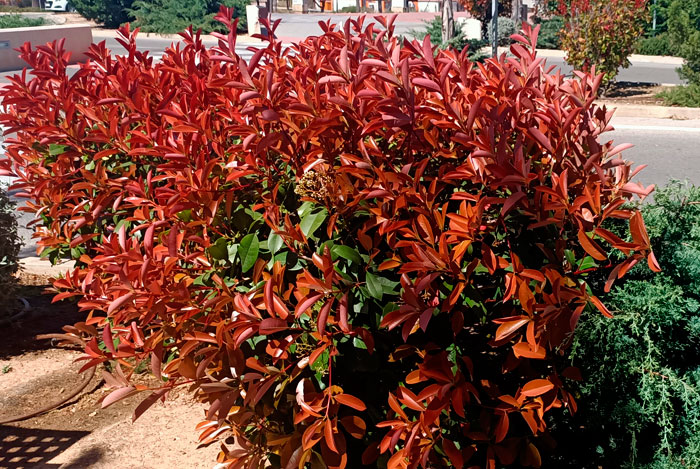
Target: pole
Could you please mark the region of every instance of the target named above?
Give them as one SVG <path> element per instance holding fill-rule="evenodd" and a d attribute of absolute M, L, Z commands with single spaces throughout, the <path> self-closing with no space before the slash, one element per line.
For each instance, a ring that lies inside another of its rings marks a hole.
<path fill-rule="evenodd" d="M 492 0 L 492 19 L 491 17 L 492 25 L 492 57 L 496 58 L 498 54 L 497 47 L 498 49 L 498 23 L 497 25 L 498 17 L 498 0 Z"/>
<path fill-rule="evenodd" d="M 442 43 L 444 44 L 454 37 L 454 15 L 452 5 L 452 0 L 443 0 L 442 9 L 442 20 L 441 35 Z"/>
<path fill-rule="evenodd" d="M 654 0 L 653 7 L 653 26 L 652 28 L 654 37 L 656 35 L 657 17 L 657 0 Z"/>

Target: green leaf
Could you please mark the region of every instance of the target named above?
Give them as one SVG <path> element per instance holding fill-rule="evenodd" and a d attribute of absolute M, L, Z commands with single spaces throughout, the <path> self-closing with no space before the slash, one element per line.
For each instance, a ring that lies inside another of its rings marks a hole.
<path fill-rule="evenodd" d="M 227 247 L 227 252 L 229 261 L 232 263 L 234 262 L 238 252 L 239 246 L 239 244 L 235 243 L 233 244 L 229 244 Z"/>
<path fill-rule="evenodd" d="M 328 370 L 329 366 L 330 355 L 327 349 L 321 353 L 315 361 L 311 364 L 311 368 L 316 371 L 323 371 Z"/>
<path fill-rule="evenodd" d="M 592 268 L 597 267 L 597 264 L 594 259 L 590 256 L 587 256 L 583 259 L 582 259 L 578 265 L 578 270 L 586 270 Z"/>
<path fill-rule="evenodd" d="M 576 265 L 576 260 L 573 251 L 569 250 L 565 250 L 564 252 L 567 260 L 572 266 L 575 265 Z"/>
<path fill-rule="evenodd" d="M 383 295 L 383 289 L 382 284 L 379 279 L 379 278 L 372 274 L 368 272 L 366 274 L 366 280 L 367 288 L 371 297 L 381 300 Z"/>
<path fill-rule="evenodd" d="M 271 254 L 275 255 L 274 254 L 278 252 L 280 248 L 284 245 L 282 238 L 277 234 L 273 232 L 269 235 L 268 240 L 268 248 Z"/>
<path fill-rule="evenodd" d="M 68 147 L 64 145 L 53 144 L 49 144 L 49 155 L 52 156 L 56 156 L 65 153 L 65 152 Z"/>
<path fill-rule="evenodd" d="M 353 344 L 354 348 L 367 350 L 367 347 L 365 343 L 362 339 L 358 337 L 354 337 L 353 340 Z"/>
<path fill-rule="evenodd" d="M 207 272 L 199 276 L 194 280 L 193 285 L 198 286 L 204 286 L 209 284 L 210 278 L 212 274 L 212 272 Z"/>
<path fill-rule="evenodd" d="M 387 278 L 383 277 L 378 277 L 378 281 L 382 286 L 382 290 L 384 294 L 396 294 L 395 287 L 399 285 L 399 282 L 393 281 Z"/>
<path fill-rule="evenodd" d="M 241 240 L 238 252 L 242 265 L 242 270 L 244 273 L 251 269 L 254 266 L 259 254 L 259 240 L 256 234 L 252 233 L 247 235 Z"/>
<path fill-rule="evenodd" d="M 179 211 L 176 215 L 179 219 L 185 222 L 187 222 L 191 221 L 191 216 L 192 210 L 190 209 Z"/>
<path fill-rule="evenodd" d="M 300 218 L 303 218 L 311 212 L 312 212 L 315 205 L 311 202 L 306 201 L 308 202 L 301 203 L 303 204 L 297 209 L 297 212 Z"/>
<path fill-rule="evenodd" d="M 259 212 L 253 210 L 249 208 L 245 208 L 245 213 L 252 218 L 253 221 L 258 221 L 263 219 L 263 214 Z"/>
<path fill-rule="evenodd" d="M 227 242 L 226 238 L 219 238 L 215 243 L 208 248 L 209 252 L 213 259 L 220 260 L 227 258 Z"/>
<path fill-rule="evenodd" d="M 323 223 L 327 217 L 328 213 L 324 208 L 318 211 L 306 213 L 304 217 L 302 218 L 300 223 L 300 227 L 303 233 L 307 237 L 311 237 L 314 233 Z"/>
<path fill-rule="evenodd" d="M 358 264 L 362 262 L 362 258 L 357 250 L 349 246 L 343 245 L 335 245 L 332 249 L 332 253 L 349 261 L 352 263 Z"/>
<path fill-rule="evenodd" d="M 393 302 L 389 302 L 391 303 L 386 304 L 383 309 L 382 311 L 384 315 L 388 314 L 388 313 L 399 309 L 399 306 L 395 303 Z"/>

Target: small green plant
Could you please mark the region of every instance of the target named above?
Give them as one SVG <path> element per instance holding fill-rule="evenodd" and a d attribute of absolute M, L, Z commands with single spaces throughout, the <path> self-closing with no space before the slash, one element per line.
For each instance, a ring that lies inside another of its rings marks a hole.
<path fill-rule="evenodd" d="M 0 13 L 11 13 L 34 12 L 40 12 L 42 9 L 29 6 L 5 5 L 0 5 Z"/>
<path fill-rule="evenodd" d="M 422 41 L 424 37 L 429 36 L 432 44 L 444 49 L 450 47 L 458 51 L 469 48 L 469 59 L 476 62 L 483 61 L 488 55 L 480 50 L 489 44 L 487 40 L 468 39 L 460 28 L 456 26 L 453 38 L 449 41 L 443 44 L 441 34 L 441 28 L 442 26 L 441 19 L 439 16 L 429 21 L 425 21 L 425 28 L 422 30 L 415 30 L 411 31 L 411 36 Z"/>
<path fill-rule="evenodd" d="M 2 367 L 2 374 L 6 374 L 12 371 L 12 366 L 8 364 Z"/>
<path fill-rule="evenodd" d="M 696 0 L 674 0 L 669 9 L 668 30 L 672 42 L 678 49 L 679 53 L 686 61 L 679 70 L 679 75 L 687 80 L 692 84 L 700 85 L 700 3 Z"/>
<path fill-rule="evenodd" d="M 696 84 L 692 84 L 690 85 L 673 87 L 658 94 L 658 96 L 664 99 L 665 104 L 672 106 L 695 107 L 700 107 L 700 85 Z"/>
<path fill-rule="evenodd" d="M 87 19 L 93 20 L 103 25 L 108 28 L 114 28 L 118 27 L 122 24 L 133 20 L 133 16 L 129 13 L 132 6 L 133 0 L 72 0 L 72 3 L 78 13 Z"/>
<path fill-rule="evenodd" d="M 537 47 L 541 49 L 561 49 L 561 44 L 560 33 L 564 26 L 564 21 L 562 17 L 556 16 L 548 19 L 544 19 L 536 18 L 535 23 L 540 25 L 540 32 L 538 39 Z"/>
<path fill-rule="evenodd" d="M 150 0 L 146 1 L 140 0 L 134 2 L 131 12 L 136 19 L 133 25 L 139 27 L 142 31 L 163 34 L 177 33 L 192 25 L 194 30 L 200 29 L 205 33 L 225 30 L 214 18 L 221 4 L 234 9 L 234 17 L 238 18 L 237 30 L 242 31 L 246 29 L 246 6 L 249 0 Z"/>
<path fill-rule="evenodd" d="M 511 42 L 511 36 L 516 33 L 516 28 L 515 23 L 512 19 L 505 17 L 500 17 L 497 19 L 498 27 L 498 46 L 508 46 Z M 492 23 L 489 23 L 487 29 L 488 33 L 489 43 L 491 43 L 493 36 L 492 27 Z"/>
<path fill-rule="evenodd" d="M 0 15 L 0 29 L 40 26 L 46 24 L 46 20 L 40 17 L 38 18 L 32 18 L 20 15 L 21 14 L 11 14 L 9 15 Z"/>
<path fill-rule="evenodd" d="M 15 275 L 19 267 L 18 260 L 18 256 L 21 245 L 21 239 L 17 231 L 17 221 L 15 209 L 15 204 L 11 201 L 4 187 L 0 191 L 0 306 L 0 318 L 10 315 L 16 311 L 11 306 L 13 302 L 17 288 L 17 281 Z"/>
<path fill-rule="evenodd" d="M 658 56 L 676 56 L 680 55 L 679 48 L 672 42 L 669 34 L 664 32 L 655 36 L 651 36 L 642 38 L 635 44 L 635 52 L 639 54 Z"/>
<path fill-rule="evenodd" d="M 642 210 L 653 249 L 662 268 L 662 273 L 650 275 L 646 266 L 636 266 L 626 276 L 626 281 L 604 297 L 615 317 L 609 318 L 592 315 L 582 317 L 572 349 L 572 364 L 580 367 L 583 379 L 579 388 L 579 411 L 572 420 L 569 437 L 559 439 L 561 460 L 557 461 L 556 467 L 621 467 L 641 469 L 700 468 L 700 349 L 697 345 L 700 338 L 700 188 L 673 181 L 666 188 L 655 191 L 654 202 L 643 206 Z"/>

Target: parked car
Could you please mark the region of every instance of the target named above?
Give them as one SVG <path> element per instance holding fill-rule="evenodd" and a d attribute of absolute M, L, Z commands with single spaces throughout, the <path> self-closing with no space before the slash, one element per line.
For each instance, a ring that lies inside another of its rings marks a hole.
<path fill-rule="evenodd" d="M 45 10 L 56 11 L 71 12 L 75 11 L 75 9 L 69 0 L 45 0 L 44 8 Z"/>

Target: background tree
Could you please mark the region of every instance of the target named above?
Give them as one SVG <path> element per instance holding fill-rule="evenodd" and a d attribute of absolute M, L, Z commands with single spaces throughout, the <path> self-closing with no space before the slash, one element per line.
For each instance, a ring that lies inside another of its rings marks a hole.
<path fill-rule="evenodd" d="M 679 71 L 680 76 L 688 80 L 691 84 L 700 85 L 700 1 L 694 0 L 673 0 L 668 9 L 668 13 L 667 26 L 671 41 L 677 47 L 680 54 L 685 60 L 685 62 Z"/>
<path fill-rule="evenodd" d="M 485 23 L 491 18 L 492 14 L 491 0 L 460 0 L 460 2 L 468 13 L 469 12 L 471 16 Z M 511 16 L 512 12 L 512 0 L 499 0 L 499 15 Z"/>
<path fill-rule="evenodd" d="M 561 32 L 562 47 L 567 53 L 566 61 L 576 69 L 588 71 L 595 67 L 596 73 L 603 73 L 603 90 L 614 81 L 620 68 L 627 68 L 630 64 L 628 57 L 633 51 L 637 40 L 643 33 L 648 16 L 648 0 L 572 0 L 568 5 L 562 1 L 560 13 L 565 19 L 565 26 Z"/>

